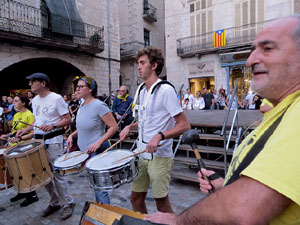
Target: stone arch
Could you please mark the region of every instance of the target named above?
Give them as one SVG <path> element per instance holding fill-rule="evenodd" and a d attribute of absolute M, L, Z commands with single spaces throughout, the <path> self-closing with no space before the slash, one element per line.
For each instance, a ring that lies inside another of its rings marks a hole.
<path fill-rule="evenodd" d="M 0 95 L 7 95 L 10 89 L 25 89 L 29 88 L 28 82 L 25 77 L 33 73 L 38 72 L 42 72 L 48 75 L 51 81 L 51 90 L 55 92 L 59 93 L 63 95 L 72 93 L 72 80 L 77 76 L 85 75 L 80 69 L 70 63 L 60 59 L 44 57 L 38 58 L 31 58 L 27 59 L 11 64 L 0 71 L 0 78 L 2 79 L 1 86 Z"/>

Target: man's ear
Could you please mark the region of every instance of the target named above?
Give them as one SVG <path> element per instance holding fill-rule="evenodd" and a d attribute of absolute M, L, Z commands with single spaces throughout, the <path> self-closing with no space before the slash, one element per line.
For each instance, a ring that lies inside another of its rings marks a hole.
<path fill-rule="evenodd" d="M 152 70 L 155 71 L 158 65 L 157 62 L 154 62 L 152 65 Z"/>

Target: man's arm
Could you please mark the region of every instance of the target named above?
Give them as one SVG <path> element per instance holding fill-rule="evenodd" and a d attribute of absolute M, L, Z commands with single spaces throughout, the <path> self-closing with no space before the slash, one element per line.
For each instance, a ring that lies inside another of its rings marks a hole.
<path fill-rule="evenodd" d="M 176 124 L 172 129 L 164 131 L 163 134 L 165 137 L 165 139 L 168 139 L 176 137 L 183 133 L 187 130 L 191 129 L 191 127 L 183 111 L 175 116 L 174 117 Z M 147 145 L 147 149 L 146 147 L 147 152 L 154 153 L 157 149 L 157 147 L 162 138 L 160 134 L 156 134 L 150 141 Z"/>
<path fill-rule="evenodd" d="M 72 122 L 69 113 L 65 114 L 60 116 L 61 119 L 57 122 L 56 123 L 56 127 L 58 128 L 63 127 L 70 124 Z M 39 126 L 39 129 L 45 131 L 45 132 L 53 130 L 54 128 L 52 124 L 46 124 Z"/>
<path fill-rule="evenodd" d="M 226 224 L 230 225 L 239 224 L 269 224 L 270 221 L 281 214 L 290 204 L 292 201 L 276 191 L 253 179 L 244 176 L 235 182 L 221 189 L 207 198 L 199 202 L 184 212 L 180 215 L 176 217 L 176 224 Z"/>
<path fill-rule="evenodd" d="M 154 222 L 177 225 L 189 224 L 198 225 L 204 225 L 208 224 L 213 225 L 262 225 L 269 224 L 272 220 L 278 216 L 291 204 L 291 200 L 276 191 L 253 179 L 243 176 L 235 182 L 223 188 L 200 201 L 177 216 L 171 214 L 157 213 L 147 216 L 146 219 Z"/>
<path fill-rule="evenodd" d="M 121 140 L 125 140 L 128 136 L 131 130 L 136 130 L 138 127 L 138 122 L 135 122 L 135 123 L 125 126 L 125 128 L 121 131 L 119 135 Z"/>

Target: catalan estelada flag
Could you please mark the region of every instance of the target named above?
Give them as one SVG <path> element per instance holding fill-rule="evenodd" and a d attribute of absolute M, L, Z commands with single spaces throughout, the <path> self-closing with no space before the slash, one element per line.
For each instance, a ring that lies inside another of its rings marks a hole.
<path fill-rule="evenodd" d="M 214 32 L 214 45 L 215 49 L 217 47 L 221 47 L 226 45 L 226 30 L 224 29 L 220 30 L 218 30 Z"/>

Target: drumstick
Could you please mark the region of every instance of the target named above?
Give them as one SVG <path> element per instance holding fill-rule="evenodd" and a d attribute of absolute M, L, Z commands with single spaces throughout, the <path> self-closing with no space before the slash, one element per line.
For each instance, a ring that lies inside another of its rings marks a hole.
<path fill-rule="evenodd" d="M 69 147 L 67 150 L 66 157 L 65 155 L 64 160 L 66 160 L 69 152 Z"/>
<path fill-rule="evenodd" d="M 112 145 L 108 148 L 98 155 L 98 157 L 102 156 L 102 155 L 111 149 L 123 140 L 118 140 L 117 142 Z"/>
<path fill-rule="evenodd" d="M 82 152 L 78 154 L 70 157 L 68 158 L 66 158 L 60 161 L 70 160 L 68 159 L 74 158 L 83 154 L 86 154 L 86 152 Z"/>
<path fill-rule="evenodd" d="M 142 153 L 145 153 L 146 151 L 147 150 L 143 150 L 143 151 L 135 153 L 129 156 L 127 156 L 113 162 L 111 163 L 113 164 L 119 162 L 128 158 L 133 157 Z"/>
<path fill-rule="evenodd" d="M 7 141 L 9 139 L 7 138 L 0 137 L 0 141 L 1 140 Z"/>
<path fill-rule="evenodd" d="M 30 126 L 40 129 L 40 127 L 35 125 L 30 124 L 20 120 L 16 121 L 27 125 Z"/>

